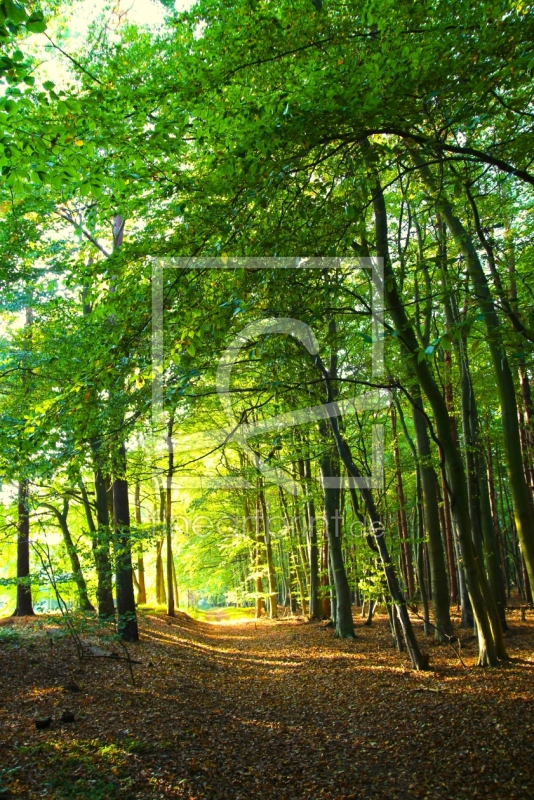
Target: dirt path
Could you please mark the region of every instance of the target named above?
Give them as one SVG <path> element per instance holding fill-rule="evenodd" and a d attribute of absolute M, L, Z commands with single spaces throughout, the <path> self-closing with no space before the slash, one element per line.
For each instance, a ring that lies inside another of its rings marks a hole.
<path fill-rule="evenodd" d="M 99 658 L 78 666 L 70 641 L 59 634 L 17 638 L 0 644 L 0 668 L 3 679 L 0 723 L 1 785 L 10 790 L 0 797 L 55 798 L 218 798 L 222 800 L 314 798 L 500 798 L 505 799 L 534 797 L 532 763 L 534 690 L 533 635 L 531 624 L 516 625 L 508 643 L 512 656 L 523 659 L 496 670 L 464 669 L 450 650 L 431 646 L 432 673 L 413 674 L 402 656 L 392 651 L 384 617 L 370 629 L 359 626 L 357 642 L 336 641 L 322 625 L 293 621 L 209 625 L 181 616 L 175 621 L 149 614 L 143 622 L 143 642 L 129 649 L 144 665 L 134 667 L 137 680 L 133 689 L 123 664 Z M 50 714 L 55 719 L 48 731 L 35 731 L 33 718 Z M 77 720 L 69 725 L 56 722 L 63 710 L 73 710 Z M 463 646 L 466 663 L 474 661 L 474 642 Z M 81 691 L 65 691 L 62 687 L 75 680 Z"/>

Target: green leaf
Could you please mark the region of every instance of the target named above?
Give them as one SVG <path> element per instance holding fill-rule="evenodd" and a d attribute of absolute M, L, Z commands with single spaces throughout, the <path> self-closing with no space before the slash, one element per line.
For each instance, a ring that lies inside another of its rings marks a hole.
<path fill-rule="evenodd" d="M 27 18 L 26 12 L 23 6 L 13 0 L 5 0 L 4 4 L 7 12 L 7 17 L 13 22 L 17 24 L 24 22 Z"/>
<path fill-rule="evenodd" d="M 40 11 L 37 11 L 32 14 L 26 22 L 26 26 L 27 30 L 33 33 L 40 33 L 45 31 L 47 26 L 44 18 L 44 14 Z"/>
<path fill-rule="evenodd" d="M 30 33 L 41 33 L 46 30 L 47 26 L 45 21 L 38 21 L 36 22 L 27 22 L 26 27 Z"/>

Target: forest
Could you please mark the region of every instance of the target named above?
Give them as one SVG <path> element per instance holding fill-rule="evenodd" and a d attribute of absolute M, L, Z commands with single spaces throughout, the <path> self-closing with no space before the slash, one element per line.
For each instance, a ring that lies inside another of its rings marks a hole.
<path fill-rule="evenodd" d="M 0 8 L 0 796 L 29 798 L 278 798 L 452 798 L 526 798 L 534 796 L 532 767 L 534 679 L 534 13 L 525 0 L 228 0 L 2 0 Z"/>

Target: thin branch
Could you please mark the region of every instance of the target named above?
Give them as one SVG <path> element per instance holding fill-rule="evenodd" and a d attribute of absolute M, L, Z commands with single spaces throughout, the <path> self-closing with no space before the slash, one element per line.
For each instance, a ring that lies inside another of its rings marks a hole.
<path fill-rule="evenodd" d="M 45 35 L 48 40 L 53 48 L 57 50 L 63 55 L 67 58 L 79 69 L 94 81 L 100 85 L 104 85 L 101 81 L 78 62 L 74 57 L 67 53 L 55 43 L 52 40 L 45 32 Z"/>
<path fill-rule="evenodd" d="M 72 224 L 108 259 L 110 257 L 110 253 L 88 232 L 77 222 L 70 215 L 56 211 L 56 215 Z"/>

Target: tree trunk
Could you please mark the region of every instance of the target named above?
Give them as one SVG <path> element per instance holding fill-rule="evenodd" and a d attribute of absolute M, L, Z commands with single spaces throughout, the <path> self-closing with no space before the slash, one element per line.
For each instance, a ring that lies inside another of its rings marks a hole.
<path fill-rule="evenodd" d="M 29 616 L 34 615 L 30 577 L 30 534 L 29 511 L 29 483 L 28 479 L 21 479 L 18 485 L 17 561 L 17 592 L 16 607 L 13 616 Z M 32 308 L 27 306 L 25 318 L 25 349 L 27 353 L 31 350 L 32 332 Z M 27 393 L 29 372 L 22 370 L 22 387 Z"/>
<path fill-rule="evenodd" d="M 290 606 L 291 600 L 291 591 L 290 591 L 288 578 L 286 572 L 285 562 L 281 540 L 277 540 L 278 557 L 281 571 L 282 583 L 282 590 L 283 594 L 282 603 L 284 607 Z"/>
<path fill-rule="evenodd" d="M 503 631 L 508 629 L 506 618 L 506 601 L 501 566 L 498 542 L 492 516 L 487 475 L 487 468 L 482 448 L 478 442 L 478 450 L 477 457 L 478 465 L 477 476 L 479 491 L 483 540 L 487 571 L 492 594 L 496 603 Z"/>
<path fill-rule="evenodd" d="M 262 543 L 261 509 L 259 496 L 256 496 L 256 525 L 255 548 L 255 577 L 256 599 L 255 618 L 261 618 L 264 608 L 263 585 L 263 578 L 261 573 L 262 567 Z"/>
<path fill-rule="evenodd" d="M 97 576 L 97 585 L 96 594 L 98 610 L 98 614 L 100 618 L 106 618 L 114 616 L 113 600 L 111 582 L 111 566 L 109 562 L 108 552 L 107 548 L 103 550 L 101 547 L 101 540 L 99 534 L 100 524 L 95 525 L 90 502 L 85 485 L 80 478 L 79 484 L 82 500 L 92 544 L 93 559 L 94 559 Z M 98 514 L 98 508 L 95 502 L 95 507 Z M 95 488 L 97 483 L 95 474 Z M 107 517 L 107 505 L 105 505 L 106 511 Z"/>
<path fill-rule="evenodd" d="M 290 551 L 290 558 L 299 590 L 302 614 L 306 616 L 306 609 L 305 586 L 303 581 L 298 558 L 296 554 L 293 539 L 293 533 L 295 522 L 294 517 L 290 517 L 288 506 L 282 488 L 279 486 L 279 493 L 280 503 L 285 520 L 288 532 Z"/>
<path fill-rule="evenodd" d="M 18 490 L 17 561 L 17 591 L 16 608 L 12 616 L 34 616 L 30 578 L 30 538 L 29 509 L 28 505 L 29 497 L 29 482 L 25 479 L 19 482 Z"/>
<path fill-rule="evenodd" d="M 457 568 L 455 554 L 453 529 L 450 508 L 449 498 L 447 490 L 444 469 L 441 467 L 441 484 L 443 492 L 442 502 L 443 514 L 443 528 L 445 540 L 450 590 L 450 602 L 456 605 L 459 601 L 458 589 Z"/>
<path fill-rule="evenodd" d="M 404 564 L 405 582 L 408 595 L 413 598 L 415 593 L 412 556 L 408 533 L 408 528 L 406 510 L 406 503 L 402 476 L 402 472 L 396 427 L 396 419 L 395 406 L 392 404 L 391 409 L 392 431 L 396 476 L 399 510 L 399 534 L 402 560 Z"/>
<path fill-rule="evenodd" d="M 276 581 L 276 574 L 274 564 L 271 535 L 270 533 L 269 520 L 262 483 L 260 477 L 259 482 L 258 490 L 260 502 L 265 551 L 266 555 L 268 579 L 269 591 L 269 614 L 271 619 L 278 618 L 277 597 L 278 595 Z"/>
<path fill-rule="evenodd" d="M 97 522 L 97 528 L 94 536 L 93 551 L 97 572 L 97 596 L 98 614 L 101 619 L 114 618 L 115 612 L 113 597 L 112 572 L 110 553 L 110 522 L 108 504 L 106 481 L 99 467 L 94 473 L 95 495 L 95 503 Z M 93 454 L 97 453 L 97 448 L 93 446 Z"/>
<path fill-rule="evenodd" d="M 388 599 L 384 595 L 383 600 L 387 610 L 393 647 L 400 652 L 403 652 L 405 648 L 401 633 L 399 626 L 398 615 L 397 617 L 395 606 L 388 602 Z"/>
<path fill-rule="evenodd" d="M 294 528 L 299 556 L 303 572 L 303 583 L 306 592 L 308 587 L 307 580 L 307 572 L 308 562 L 306 550 L 303 539 L 302 519 L 296 497 L 293 497 L 293 510 Z"/>
<path fill-rule="evenodd" d="M 497 559 L 500 571 L 501 581 L 503 583 L 504 601 L 504 606 L 506 606 L 506 593 L 504 583 L 508 583 L 507 574 L 507 556 L 503 554 L 502 538 L 499 520 L 499 515 L 495 491 L 491 445 L 487 450 L 486 465 L 487 463 L 487 471 L 488 489 L 491 515 L 494 531 L 494 540 L 496 544 Z"/>
<path fill-rule="evenodd" d="M 322 591 L 322 595 L 320 599 L 320 603 L 321 619 L 330 619 L 332 615 L 332 606 L 330 597 L 328 591 L 329 581 L 329 557 L 328 538 L 325 529 L 323 532 L 323 544 L 321 552 L 321 569 L 320 576 Z"/>
<path fill-rule="evenodd" d="M 137 566 L 138 574 L 138 579 L 137 604 L 146 604 L 147 600 L 146 593 L 145 575 L 144 560 L 143 545 L 142 541 L 139 541 L 138 546 Z M 141 527 L 142 521 L 140 495 L 140 484 L 138 480 L 135 489 L 135 510 L 136 524 Z M 140 535 L 140 531 L 138 531 L 138 535 Z"/>
<path fill-rule="evenodd" d="M 294 505 L 293 509 L 292 524 L 290 531 L 290 537 L 291 549 L 299 590 L 301 612 L 303 616 L 307 616 L 307 600 L 306 565 L 303 559 L 303 551 L 301 538 L 299 536 L 298 510 Z"/>
<path fill-rule="evenodd" d="M 432 632 L 430 621 L 429 603 L 427 578 L 425 569 L 423 545 L 424 543 L 424 525 L 422 499 L 420 500 L 414 510 L 414 540 L 416 544 L 416 563 L 419 588 L 423 610 L 423 627 L 425 636 L 430 636 Z"/>
<path fill-rule="evenodd" d="M 165 541 L 165 537 L 162 532 L 162 538 L 156 544 L 156 598 L 158 605 L 166 605 L 166 594 L 163 561 L 163 548 Z M 160 529 L 163 530 L 165 524 L 166 504 L 166 498 L 164 489 L 160 481 L 159 490 L 159 515 Z"/>
<path fill-rule="evenodd" d="M 179 608 L 180 603 L 179 602 L 179 593 L 176 574 L 176 569 L 174 559 L 172 561 L 173 583 L 173 587 L 175 604 L 175 608 Z"/>
<path fill-rule="evenodd" d="M 172 538 L 172 480 L 174 468 L 174 457 L 172 437 L 173 433 L 174 415 L 171 414 L 168 425 L 168 434 L 167 438 L 168 454 L 168 463 L 166 493 L 165 516 L 166 540 L 166 562 L 167 584 L 167 615 L 171 617 L 175 615 L 174 587 L 173 582 L 173 561 Z"/>
<path fill-rule="evenodd" d="M 310 577 L 309 586 L 309 615 L 310 619 L 319 619 L 319 557 L 317 537 L 317 526 L 314 501 L 313 496 L 311 464 L 310 459 L 306 458 L 304 461 L 304 474 L 306 497 L 307 519 L 307 523 L 309 538 L 309 557 L 310 569 L 309 573 Z"/>
<path fill-rule="evenodd" d="M 339 638 L 355 638 L 350 590 L 345 568 L 342 551 L 342 543 L 341 516 L 339 512 L 340 498 L 340 489 L 328 486 L 327 478 L 339 476 L 339 471 L 330 453 L 324 453 L 320 460 L 320 469 L 323 481 L 325 524 L 328 540 L 336 599 L 335 632 Z"/>
<path fill-rule="evenodd" d="M 50 509 L 54 514 L 58 522 L 60 528 L 71 565 L 72 574 L 77 588 L 77 608 L 81 611 L 94 611 L 95 609 L 89 599 L 88 595 L 86 582 L 82 572 L 80 561 L 72 539 L 67 519 L 69 506 L 68 500 L 64 499 L 62 512 L 52 504 L 42 503 L 44 507 Z"/>
<path fill-rule="evenodd" d="M 117 472 L 120 477 L 116 477 L 112 485 L 114 537 L 116 570 L 116 583 L 118 626 L 119 637 L 124 641 L 138 641 L 139 637 L 132 576 L 131 544 L 130 539 L 130 521 L 128 491 L 128 485 L 125 477 L 126 465 L 126 453 L 125 446 L 121 442 L 118 455 Z"/>
<path fill-rule="evenodd" d="M 330 614 L 330 620 L 335 630 L 337 627 L 337 601 L 335 581 L 335 575 L 330 548 L 328 550 L 328 572 L 329 588 Z"/>

